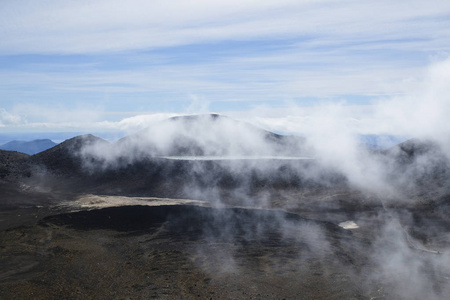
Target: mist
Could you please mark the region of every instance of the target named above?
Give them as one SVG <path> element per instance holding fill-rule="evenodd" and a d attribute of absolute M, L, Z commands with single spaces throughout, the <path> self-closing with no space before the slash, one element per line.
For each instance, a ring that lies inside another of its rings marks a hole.
<path fill-rule="evenodd" d="M 420 1 L 203 1 L 53 1 L 0 1 L 0 63 L 0 144 L 6 144 L 0 152 L 0 298 L 167 299 L 447 299 L 450 294 L 450 59 L 449 50 L 450 0 Z M 18 146 L 24 139 L 36 144 L 36 139 L 50 139 L 55 142 L 37 150 Z"/>
<path fill-rule="evenodd" d="M 350 114 L 346 104 L 326 103 L 308 109 L 292 106 L 291 113 L 308 111 L 308 116 L 288 117 L 277 123 L 278 128 L 291 127 L 298 120 L 297 134 L 285 135 L 272 133 L 274 119 L 267 118 L 265 122 L 253 122 L 259 118 L 250 112 L 247 120 L 211 113 L 178 116 L 149 123 L 139 123 L 142 129 L 112 143 L 89 136 L 80 137 L 79 143 L 70 150 L 80 162 L 80 176 L 89 176 L 85 188 L 89 191 L 89 181 L 101 180 L 95 192 L 113 195 L 178 198 L 204 201 L 209 210 L 192 211 L 172 216 L 172 226 L 198 232 L 202 243 L 192 249 L 193 261 L 207 273 L 239 274 L 243 262 L 239 252 L 244 248 L 259 254 L 251 245 L 255 244 L 270 248 L 274 242 L 291 247 L 292 251 L 287 256 L 297 270 L 313 267 L 320 259 L 329 262 L 324 272 L 339 269 L 341 280 L 356 280 L 368 291 L 364 294 L 369 298 L 441 299 L 450 292 L 449 212 L 448 191 L 450 184 L 449 169 L 450 59 L 432 64 L 417 88 L 404 95 L 373 101 L 368 109 L 370 113 L 358 118 Z M 381 149 L 374 149 L 360 142 L 361 133 L 366 134 L 407 136 L 412 138 L 398 145 Z M 278 261 L 270 268 L 289 273 L 283 261 Z M 189 223 L 198 218 L 202 220 L 198 223 Z M 211 270 L 211 261 L 217 262 Z M 355 225 L 347 228 L 340 224 Z"/>

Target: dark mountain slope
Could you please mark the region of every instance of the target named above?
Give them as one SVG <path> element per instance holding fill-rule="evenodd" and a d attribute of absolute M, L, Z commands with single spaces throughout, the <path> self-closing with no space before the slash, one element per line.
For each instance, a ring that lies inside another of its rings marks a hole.
<path fill-rule="evenodd" d="M 43 186 L 53 192 L 59 191 L 71 194 L 82 193 L 127 194 L 141 194 L 156 190 L 158 194 L 173 190 L 175 187 L 160 186 L 164 180 L 168 179 L 173 171 L 171 164 L 163 165 L 157 160 L 142 159 L 132 163 L 127 162 L 119 157 L 114 157 L 115 161 L 105 161 L 105 157 L 116 151 L 115 145 L 92 135 L 81 135 L 65 141 L 59 145 L 30 157 L 28 162 L 32 171 L 32 177 L 26 181 L 32 186 L 36 185 Z"/>
<path fill-rule="evenodd" d="M 23 206 L 30 206 L 41 205 L 50 201 L 54 195 L 50 194 L 36 186 L 31 186 L 26 183 L 32 178 L 33 171 L 29 161 L 30 156 L 26 154 L 18 152 L 0 150 L 0 212 L 11 209 Z"/>
<path fill-rule="evenodd" d="M 385 155 L 393 157 L 401 164 L 405 164 L 412 163 L 421 157 L 431 156 L 435 156 L 440 159 L 444 159 L 445 155 L 444 156 L 442 150 L 436 142 L 429 140 L 414 139 L 410 139 L 383 151 Z"/>
<path fill-rule="evenodd" d="M 83 172 L 83 168 L 84 164 L 83 159 L 80 154 L 82 149 L 87 146 L 95 144 L 108 144 L 108 142 L 102 139 L 89 134 L 85 135 L 79 136 L 67 140 L 52 148 L 34 155 L 30 157 L 30 162 L 35 165 L 43 166 L 48 170 L 58 174 L 58 175 L 73 176 Z"/>
<path fill-rule="evenodd" d="M 438 199 L 449 194 L 450 188 L 450 165 L 449 156 L 439 144 L 430 140 L 411 139 L 402 143 L 387 150 L 381 151 L 386 170 L 389 170 L 389 177 L 390 182 L 412 195 L 419 195 Z"/>
<path fill-rule="evenodd" d="M 303 149 L 304 139 L 296 137 L 286 137 L 262 130 L 245 123 L 216 115 L 204 115 L 172 118 L 112 144 L 94 136 L 88 135 L 76 137 L 31 157 L 30 162 L 35 170 L 34 174 L 44 174 L 45 184 L 53 189 L 63 189 L 75 192 L 131 195 L 146 195 L 176 197 L 195 197 L 206 198 L 210 196 L 209 190 L 227 190 L 244 189 L 242 193 L 250 193 L 266 187 L 297 186 L 310 185 L 314 180 L 307 177 L 303 178 L 297 173 L 303 169 L 306 173 L 314 168 L 312 161 L 217 161 L 178 161 L 165 159 L 164 156 L 179 155 L 299 155 Z M 43 176 L 34 176 L 42 181 Z M 335 174 L 328 178 L 334 180 Z M 318 174 L 317 170 L 311 173 Z"/>
<path fill-rule="evenodd" d="M 15 179 L 19 176 L 21 176 L 26 168 L 27 161 L 29 157 L 29 155 L 20 152 L 0 150 L 0 179 L 11 179 L 11 180 Z"/>
<path fill-rule="evenodd" d="M 48 139 L 36 139 L 38 140 L 28 141 L 12 141 L 0 146 L 0 149 L 5 150 L 12 151 L 16 151 L 24 153 L 31 155 L 44 151 L 57 145 L 57 144 L 52 141 Z"/>

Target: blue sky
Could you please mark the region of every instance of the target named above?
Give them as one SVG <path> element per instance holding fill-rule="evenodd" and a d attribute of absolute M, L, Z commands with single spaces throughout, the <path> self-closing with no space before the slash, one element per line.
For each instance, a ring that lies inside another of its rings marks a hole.
<path fill-rule="evenodd" d="M 298 133 L 316 124 L 319 110 L 332 111 L 333 120 L 353 126 L 355 119 L 359 122 L 355 129 L 361 133 L 406 133 L 396 123 L 389 124 L 385 106 L 386 99 L 395 99 L 392 109 L 399 108 L 398 98 L 409 99 L 426 91 L 430 80 L 429 70 L 446 64 L 450 50 L 450 2 L 445 0 L 377 1 L 233 1 L 115 1 L 35 1 L 1 1 L 0 40 L 0 132 L 55 131 L 93 131 L 136 130 L 163 118 L 177 114 L 216 112 L 247 120 L 273 131 Z"/>

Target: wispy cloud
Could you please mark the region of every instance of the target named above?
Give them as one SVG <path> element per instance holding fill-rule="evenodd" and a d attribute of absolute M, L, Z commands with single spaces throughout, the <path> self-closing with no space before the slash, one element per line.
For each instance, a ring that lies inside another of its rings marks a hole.
<path fill-rule="evenodd" d="M 449 54 L 450 3 L 446 1 L 327 1 L 162 1 L 51 1 L 39 2 L 20 0 L 0 3 L 2 18 L 0 22 L 0 108 L 14 115 L 20 107 L 30 104 L 45 107 L 56 107 L 62 111 L 87 111 L 91 109 L 102 112 L 100 119 L 93 118 L 93 122 L 119 122 L 118 117 L 112 120 L 110 112 L 138 111 L 142 114 L 163 112 L 172 113 L 193 112 L 192 95 L 207 104 L 208 109 L 218 112 L 244 110 L 262 106 L 273 107 L 311 106 L 311 102 L 337 101 L 346 105 L 369 105 L 379 97 L 389 98 L 407 95 L 424 79 L 424 70 L 430 62 L 444 60 Z M 40 120 L 36 114 L 32 120 L 20 109 L 20 123 L 47 123 L 50 119 L 43 110 Z"/>
<path fill-rule="evenodd" d="M 1 51 L 5 53 L 78 53 L 144 49 L 208 42 L 222 40 L 240 40 L 295 37 L 310 37 L 316 42 L 325 41 L 331 37 L 340 44 L 344 41 L 354 43 L 378 41 L 412 39 L 422 39 L 433 40 L 445 37 L 450 6 L 447 1 L 371 1 L 216 1 L 145 1 L 136 0 L 124 2 L 118 1 L 79 1 L 73 2 L 47 1 L 43 3 L 36 3 L 32 1 L 16 1 L 2 4 L 3 17 L 1 23 L 3 41 Z"/>
<path fill-rule="evenodd" d="M 441 140 L 448 135 L 450 107 L 448 95 L 450 94 L 450 59 L 431 65 L 422 75 L 422 79 L 414 82 L 409 93 L 390 97 L 373 98 L 369 103 L 352 103 L 345 99 L 324 99 L 319 102 L 315 101 L 309 105 L 300 105 L 296 102 L 287 100 L 277 107 L 270 105 L 256 105 L 245 110 L 227 110 L 222 113 L 272 131 L 305 135 L 330 136 L 366 134 L 393 134 L 405 136 L 430 137 Z M 184 111 L 157 113 L 150 111 L 119 111 L 112 113 L 104 106 L 97 104 L 73 104 L 69 107 L 63 105 L 49 106 L 26 103 L 14 104 L 10 110 L 1 109 L 0 120 L 2 124 L 12 127 L 24 127 L 28 126 L 64 130 L 77 127 L 95 130 L 116 130 L 132 132 L 142 129 L 156 122 L 175 115 L 216 112 L 211 106 L 209 99 L 195 94 L 190 94 Z"/>

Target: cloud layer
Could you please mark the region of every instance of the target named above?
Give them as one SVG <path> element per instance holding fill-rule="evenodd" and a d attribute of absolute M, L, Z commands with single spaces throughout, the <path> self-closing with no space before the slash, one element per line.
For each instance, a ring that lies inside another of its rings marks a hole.
<path fill-rule="evenodd" d="M 92 110 L 100 112 L 99 116 L 88 115 L 87 122 L 93 126 L 106 126 L 134 115 L 152 113 L 194 113 L 192 104 L 194 97 L 208 103 L 210 111 L 218 112 L 254 110 L 262 105 L 272 109 L 310 106 L 318 101 L 343 102 L 349 106 L 350 118 L 361 119 L 354 116 L 355 106 L 367 105 L 381 97 L 401 96 L 410 93 L 426 76 L 424 70 L 428 64 L 446 59 L 450 43 L 448 36 L 450 5 L 447 1 L 352 1 L 198 1 L 84 1 L 66 2 L 52 1 L 38 2 L 22 0 L 0 4 L 3 17 L 0 21 L 0 106 L 3 110 L 2 125 L 51 124 L 56 119 L 45 112 L 40 118 L 32 117 L 22 109 L 28 105 L 31 112 L 37 106 L 44 110 L 58 109 L 62 115 Z M 6 113 L 16 118 L 13 123 L 7 121 Z M 366 111 L 372 108 L 357 107 L 358 111 Z M 105 122 L 100 125 L 90 123 Z"/>
<path fill-rule="evenodd" d="M 405 47 L 409 44 L 421 45 L 424 39 L 433 41 L 427 45 L 437 47 L 448 46 L 448 21 L 445 17 L 449 12 L 450 7 L 447 1 L 401 1 L 393 3 L 389 1 L 342 1 L 338 3 L 331 1 L 202 1 L 149 1 L 134 0 L 125 2 L 119 1 L 81 1 L 71 2 L 47 1 L 39 4 L 32 1 L 17 1 L 1 4 L 4 15 L 0 28 L 4 43 L 0 51 L 6 53 L 81 53 L 143 49 L 228 40 L 243 40 L 269 38 L 304 37 L 310 45 L 330 45 L 353 41 L 354 49 L 363 49 L 371 46 L 357 43 L 378 41 L 378 46 L 397 48 Z"/>

